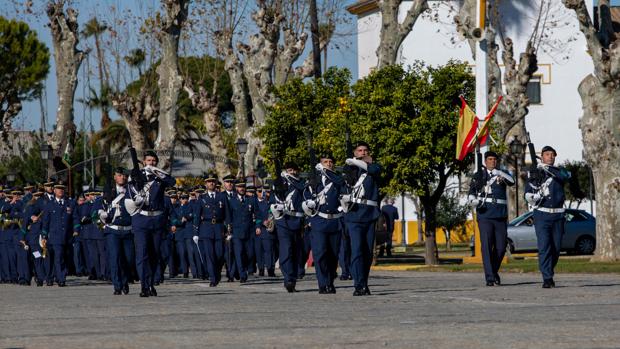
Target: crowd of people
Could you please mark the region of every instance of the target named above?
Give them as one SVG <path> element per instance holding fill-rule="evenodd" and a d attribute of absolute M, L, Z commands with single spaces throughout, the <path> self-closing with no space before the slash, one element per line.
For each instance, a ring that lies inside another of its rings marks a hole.
<path fill-rule="evenodd" d="M 216 287 L 224 277 L 227 282 L 247 282 L 249 276 L 275 277 L 278 262 L 287 292 L 295 292 L 296 281 L 305 276 L 305 265 L 312 250 L 320 294 L 337 293 L 333 281 L 339 276 L 341 280 L 353 279 L 355 296 L 369 295 L 368 276 L 373 256 L 375 223 L 380 213 L 377 179 L 381 168 L 370 157 L 368 144 L 361 142 L 354 147 L 354 158 L 348 159 L 342 175 L 334 171 L 334 159 L 330 154 L 322 154 L 315 168 L 317 174 L 307 181 L 300 178 L 298 165 L 292 162 L 285 164 L 284 169 L 273 183 L 256 187 L 230 175 L 219 180 L 215 174 L 204 175 L 204 184 L 189 188 L 177 188 L 175 179 L 157 166 L 159 160 L 155 152 L 146 152 L 142 160 L 142 168 L 130 170 L 120 167 L 113 170 L 113 185 L 103 191 L 89 190 L 74 199 L 66 195 L 66 185 L 51 181 L 39 186 L 5 189 L 0 194 L 0 280 L 4 283 L 44 286 L 65 286 L 67 275 L 112 282 L 115 295 L 128 294 L 130 284 L 139 281 L 141 297 L 157 296 L 156 286 L 163 282 L 166 271 L 169 278 L 190 278 L 208 280 L 210 287 Z"/>

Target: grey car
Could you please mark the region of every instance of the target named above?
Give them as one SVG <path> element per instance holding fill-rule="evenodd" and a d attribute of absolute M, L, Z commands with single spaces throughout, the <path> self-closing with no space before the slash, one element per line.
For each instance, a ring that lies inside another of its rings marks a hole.
<path fill-rule="evenodd" d="M 566 221 L 565 226 L 565 233 L 562 240 L 561 251 L 579 254 L 592 254 L 596 246 L 596 237 L 595 218 L 584 210 L 568 209 L 564 212 Z M 516 252 L 537 251 L 537 239 L 533 222 L 533 212 L 530 211 L 512 220 L 508 225 L 508 248 L 511 253 Z"/>
<path fill-rule="evenodd" d="M 565 225 L 565 233 L 562 240 L 562 251 L 578 254 L 592 254 L 596 248 L 595 217 L 582 210 L 572 209 L 567 209 L 565 213 L 566 222 Z M 518 252 L 537 252 L 537 239 L 533 223 L 533 212 L 530 211 L 512 220 L 508 226 L 508 248 L 511 253 Z M 470 242 L 470 247 L 473 256 L 474 250 L 474 236 L 472 236 Z"/>

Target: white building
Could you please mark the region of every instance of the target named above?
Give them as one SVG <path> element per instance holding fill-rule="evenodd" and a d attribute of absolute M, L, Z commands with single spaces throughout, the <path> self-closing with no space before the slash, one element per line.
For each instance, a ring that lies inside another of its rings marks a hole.
<path fill-rule="evenodd" d="M 582 115 L 582 104 L 577 89 L 582 79 L 593 71 L 592 59 L 587 52 L 586 44 L 573 11 L 566 9 L 560 0 L 553 0 L 547 24 L 551 27 L 545 32 L 550 36 L 541 43 L 538 53 L 538 70 L 531 82 L 529 93 L 532 104 L 526 117 L 526 126 L 537 149 L 545 145 L 552 145 L 558 152 L 558 164 L 568 160 L 582 160 L 581 132 L 578 126 L 578 121 Z M 420 59 L 429 65 L 445 65 L 450 59 L 470 62 L 473 69 L 474 63 L 469 44 L 458 36 L 453 18 L 457 13 L 463 1 L 453 0 L 429 0 L 430 11 L 420 17 L 400 48 L 399 62 L 406 65 Z M 375 68 L 377 63 L 376 50 L 379 44 L 381 19 L 376 0 L 359 0 L 347 8 L 349 12 L 357 16 L 357 54 L 359 78 L 363 78 Z M 518 60 L 532 32 L 538 13 L 540 0 L 513 0 L 502 2 L 501 14 L 505 36 L 510 37 L 514 43 L 514 57 Z M 413 204 L 410 200 L 405 200 L 406 221 L 417 220 Z M 403 1 L 399 13 L 401 22 L 411 5 L 411 1 Z M 396 201 L 399 212 L 403 212 L 400 197 Z M 408 242 L 416 235 L 408 231 Z M 592 0 L 586 0 L 592 13 Z M 501 50 L 499 56 L 501 62 Z"/>
<path fill-rule="evenodd" d="M 538 54 L 538 63 L 539 67 L 531 84 L 532 97 L 537 96 L 536 90 L 539 86 L 539 102 L 533 98 L 526 121 L 526 126 L 531 135 L 532 140 L 538 149 L 547 144 L 552 145 L 558 152 L 558 162 L 582 159 L 581 133 L 578 127 L 578 121 L 582 114 L 581 100 L 577 88 L 582 79 L 593 70 L 592 61 L 586 50 L 585 40 L 578 28 L 577 20 L 572 11 L 565 9 L 560 0 L 553 0 L 550 22 L 555 27 L 546 31 L 551 36 L 541 44 Z M 420 59 L 430 65 L 442 65 L 453 59 L 474 63 L 469 45 L 458 37 L 453 19 L 462 1 L 454 0 L 429 0 L 430 11 L 419 18 L 412 31 L 407 37 L 400 48 L 400 63 L 406 65 Z M 376 66 L 377 60 L 375 52 L 379 43 L 381 18 L 376 0 L 361 0 L 348 7 L 349 11 L 357 16 L 358 68 L 360 78 L 364 77 Z M 520 0 L 518 1 L 503 1 L 502 13 L 504 25 L 505 35 L 513 40 L 517 60 L 532 32 L 540 0 Z M 411 1 L 405 1 L 401 4 L 400 15 L 402 20 L 411 5 Z"/>

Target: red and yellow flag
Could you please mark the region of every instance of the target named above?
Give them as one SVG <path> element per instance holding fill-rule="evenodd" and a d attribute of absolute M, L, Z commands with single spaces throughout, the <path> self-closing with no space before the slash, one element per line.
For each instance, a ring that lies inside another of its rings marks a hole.
<path fill-rule="evenodd" d="M 461 101 L 462 103 L 459 114 L 459 120 L 457 132 L 456 160 L 462 161 L 468 153 L 472 151 L 474 146 L 472 144 L 477 132 L 478 124 L 478 119 L 475 114 L 475 113 L 467 104 L 463 97 L 461 96 Z"/>
<path fill-rule="evenodd" d="M 501 100 L 502 100 L 503 96 L 499 95 L 498 99 L 487 115 L 476 135 L 472 140 L 471 148 L 475 147 L 476 143 L 482 146 L 486 143 L 489 133 L 489 128 L 491 119 L 498 107 Z"/>

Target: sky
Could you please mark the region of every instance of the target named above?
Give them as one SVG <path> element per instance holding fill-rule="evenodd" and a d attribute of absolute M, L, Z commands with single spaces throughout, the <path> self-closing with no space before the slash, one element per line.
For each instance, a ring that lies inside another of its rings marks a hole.
<path fill-rule="evenodd" d="M 55 64 L 53 57 L 53 49 L 50 31 L 47 25 L 47 16 L 35 14 L 44 12 L 45 0 L 35 0 L 32 6 L 33 14 L 27 14 L 23 12 L 29 0 L 1 0 L 0 11 L 6 18 L 23 20 L 37 33 L 40 40 L 45 43 L 50 51 L 50 71 L 45 83 L 44 106 L 47 116 L 47 132 L 51 131 L 55 120 L 57 106 Z M 74 0 L 73 7 L 79 11 L 78 19 L 81 31 L 84 23 L 95 15 L 100 19 L 112 19 L 114 13 L 136 15 L 152 13 L 152 9 L 159 8 L 159 0 L 89 0 Z M 343 11 L 349 20 L 337 29 L 337 36 L 328 51 L 327 59 L 328 65 L 348 68 L 352 73 L 353 79 L 357 80 L 357 56 L 356 25 L 355 16 L 348 14 L 343 6 Z M 88 129 L 90 118 L 95 130 L 99 130 L 100 118 L 100 112 L 96 110 L 90 110 L 78 101 L 87 95 L 86 76 L 85 72 L 88 64 L 92 72 L 96 67 L 93 53 L 89 61 L 84 60 L 79 73 L 74 106 L 75 122 L 79 129 L 83 121 Z M 23 108 L 21 112 L 13 122 L 13 130 L 39 130 L 41 123 L 41 109 L 39 100 L 23 102 Z M 135 35 L 119 33 L 117 37 L 121 44 L 135 46 L 136 40 Z M 309 54 L 312 39 L 308 38 L 305 52 L 298 62 L 302 62 L 305 56 Z M 93 46 L 91 42 L 82 42 L 78 45 L 78 49 L 84 49 L 85 44 Z M 98 87 L 98 82 L 91 78 L 91 84 Z M 346 5 L 352 4 L 356 0 L 347 0 Z M 113 120 L 119 117 L 112 112 Z M 111 11 L 111 7 L 115 8 L 117 12 Z"/>

